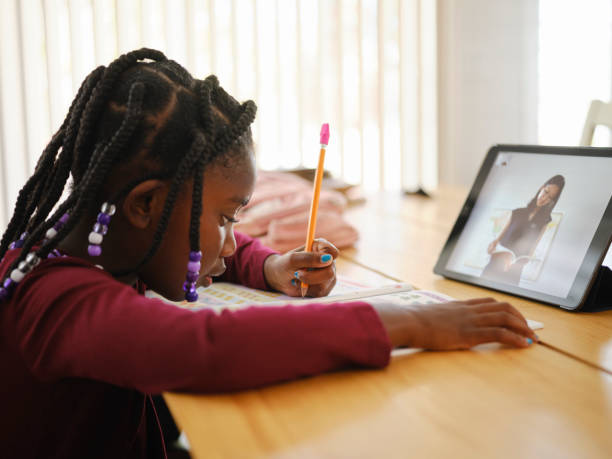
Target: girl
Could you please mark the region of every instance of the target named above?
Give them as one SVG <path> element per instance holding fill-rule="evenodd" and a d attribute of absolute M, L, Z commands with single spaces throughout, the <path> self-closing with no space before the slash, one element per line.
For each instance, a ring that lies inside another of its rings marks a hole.
<path fill-rule="evenodd" d="M 3 418 L 11 423 L 3 428 L 1 442 L 8 457 L 163 457 L 166 451 L 150 395 L 169 390 L 211 392 L 250 388 L 354 365 L 380 368 L 388 364 L 392 347 L 407 346 L 434 349 L 459 349 L 494 340 L 524 348 L 536 337 L 513 307 L 487 299 L 411 308 L 361 302 L 343 304 L 249 308 L 235 312 L 189 311 L 141 295 L 145 285 L 173 300 L 195 300 L 198 285 L 208 286 L 215 277 L 257 288 L 275 289 L 296 297 L 300 280 L 309 284 L 308 296 L 326 295 L 335 284 L 334 258 L 339 254 L 333 245 L 319 240 L 316 254 L 295 251 L 280 255 L 232 229 L 238 210 L 248 202 L 253 190 L 255 167 L 250 127 L 256 108 L 251 100 L 240 105 L 220 87 L 214 75 L 200 81 L 158 51 L 142 49 L 122 56 L 108 66 L 95 69 L 83 82 L 65 120 L 44 151 L 33 174 L 19 194 L 14 213 L 0 243 L 0 323 L 2 328 L 0 354 Z M 64 202 L 57 203 L 71 174 L 71 192 Z"/>

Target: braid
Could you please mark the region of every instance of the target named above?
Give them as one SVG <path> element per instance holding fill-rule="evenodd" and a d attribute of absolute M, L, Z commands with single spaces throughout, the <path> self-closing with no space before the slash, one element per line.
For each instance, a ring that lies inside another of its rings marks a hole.
<path fill-rule="evenodd" d="M 203 125 L 204 130 L 208 139 L 212 142 L 215 136 L 215 119 L 212 112 L 212 94 L 214 87 L 218 87 L 218 81 L 216 76 L 212 75 L 203 80 L 200 85 L 200 89 L 199 110 Z"/>
<path fill-rule="evenodd" d="M 56 235 L 45 243 L 37 250 L 36 255 L 40 258 L 46 257 L 55 245 L 65 237 L 77 223 L 84 210 L 88 208 L 89 203 L 100 187 L 102 179 L 105 175 L 117 152 L 121 150 L 129 139 L 140 119 L 140 109 L 144 93 L 144 86 L 140 83 L 135 83 L 130 90 L 127 113 L 122 124 L 110 142 L 93 154 L 92 157 L 97 157 L 100 161 L 87 171 L 83 180 L 71 195 L 67 201 L 63 203 L 50 219 L 37 226 L 25 243 L 19 256 L 14 262 L 10 269 L 11 272 L 25 257 L 36 243 L 65 211 L 71 208 L 71 217 L 65 225 L 58 231 Z"/>
<path fill-rule="evenodd" d="M 100 117 L 103 109 L 115 82 L 126 69 L 134 65 L 138 60 L 149 59 L 161 61 L 166 59 L 163 53 L 158 51 L 144 48 L 122 55 L 105 69 L 103 76 L 94 89 L 91 97 L 88 101 L 84 111 L 80 129 L 76 141 L 72 171 L 79 171 L 87 168 L 80 156 L 87 145 L 89 145 L 94 133 L 94 128 Z"/>
<path fill-rule="evenodd" d="M 197 163 L 194 169 L 194 177 L 192 193 L 192 202 L 190 226 L 190 247 L 191 251 L 198 252 L 200 249 L 200 237 L 199 224 L 202 212 L 202 198 L 203 182 L 204 162 L 201 158 Z"/>
<path fill-rule="evenodd" d="M 48 182 L 40 190 L 40 194 L 45 196 L 44 201 L 39 205 L 35 216 L 28 225 L 28 228 L 35 228 L 46 219 L 50 211 L 55 205 L 61 196 L 70 173 L 70 167 L 74 153 L 73 149 L 76 138 L 77 128 L 80 121 L 85 104 L 89 97 L 95 85 L 102 75 L 104 68 L 101 66 L 94 70 L 85 80 L 82 86 L 82 94 L 76 98 L 75 104 L 70 111 L 71 115 L 70 120 L 66 129 L 61 153 L 55 163 L 51 174 L 48 178 Z"/>
<path fill-rule="evenodd" d="M 174 208 L 174 204 L 178 193 L 182 185 L 192 172 L 192 169 L 198 160 L 204 147 L 202 136 L 197 136 L 186 156 L 181 160 L 176 174 L 170 187 L 158 225 L 154 234 L 152 244 L 149 250 L 135 268 L 114 272 L 113 275 L 118 277 L 126 275 L 136 271 L 146 264 L 153 256 L 159 248 L 168 225 L 170 217 Z M 198 235 L 199 233 L 199 217 L 198 219 Z"/>
<path fill-rule="evenodd" d="M 15 239 L 25 228 L 27 221 L 23 218 L 32 213 L 27 210 L 37 202 L 29 198 L 32 194 L 32 189 L 39 186 L 38 179 L 44 167 L 39 168 L 37 165 L 36 171 L 20 191 L 15 205 L 13 215 L 0 242 L 0 261 L 4 256 L 11 241 Z M 40 166 L 43 162 L 43 158 L 47 163 L 47 157 L 55 154 L 61 143 L 63 136 L 63 128 L 60 128 L 43 152 L 38 164 Z M 37 194 L 35 190 L 33 194 Z"/>
<path fill-rule="evenodd" d="M 13 240 L 27 228 L 31 226 L 28 221 L 35 208 L 40 207 L 37 216 L 41 214 L 41 219 L 44 219 L 57 200 L 50 204 L 46 210 L 40 209 L 45 203 L 39 203 L 40 198 L 46 193 L 51 174 L 43 184 L 40 177 L 51 168 L 60 147 L 64 143 L 66 127 L 71 119 L 71 115 L 79 103 L 84 103 L 85 98 L 89 96 L 89 89 L 95 76 L 100 73 L 100 67 L 89 74 L 81 85 L 58 132 L 54 135 L 42 154 L 38 161 L 33 174 L 20 191 L 15 205 L 15 209 L 12 217 L 0 243 L 0 261 L 4 256 L 11 240 Z M 63 146 L 62 153 L 66 150 Z"/>
<path fill-rule="evenodd" d="M 230 127 L 224 127 L 221 133 L 215 141 L 215 147 L 216 151 L 221 152 L 225 150 L 245 132 L 246 132 L 249 126 L 255 118 L 256 108 L 255 104 L 251 101 L 246 101 L 241 107 L 243 111 L 234 124 Z"/>
<path fill-rule="evenodd" d="M 42 153 L 34 172 L 19 193 L 12 218 L 0 241 L 0 260 L 4 256 L 11 241 L 25 230 L 30 234 L 22 241 L 22 250 L 7 272 L 32 265 L 30 251 L 46 236 L 34 255 L 44 258 L 91 213 L 100 196 L 108 192 L 116 204 L 139 183 L 148 180 L 172 180 L 150 247 L 135 267 L 112 275 L 119 276 L 137 272 L 155 255 L 163 240 L 178 196 L 187 181 L 193 178 L 189 233 L 191 252 L 199 252 L 204 179 L 206 168 L 216 161 L 247 150 L 240 148 L 252 142 L 250 128 L 256 112 L 256 105 L 251 101 L 240 104 L 220 87 L 217 77 L 211 75 L 204 80 L 196 80 L 181 66 L 158 51 L 144 48 L 122 55 L 106 67 L 97 67 L 84 79 L 61 126 Z M 119 163 L 124 163 L 127 171 L 138 168 L 137 178 L 115 187 L 110 177 Z M 73 178 L 70 196 L 57 207 L 58 202 L 71 174 Z M 0 300 L 7 293 L 0 288 Z M 65 222 L 63 216 L 68 212 L 70 216 Z"/>

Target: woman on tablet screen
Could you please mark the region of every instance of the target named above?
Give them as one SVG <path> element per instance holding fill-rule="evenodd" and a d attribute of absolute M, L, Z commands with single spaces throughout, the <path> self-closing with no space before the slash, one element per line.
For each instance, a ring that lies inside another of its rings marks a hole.
<path fill-rule="evenodd" d="M 524 267 L 530 260 L 548 224 L 551 220 L 551 213 L 556 204 L 565 185 L 565 178 L 561 175 L 555 175 L 542 185 L 526 207 L 514 209 L 508 222 L 497 238 L 492 241 L 487 248 L 487 252 L 491 255 L 491 259 L 483 271 L 481 276 L 507 283 L 518 284 Z"/>

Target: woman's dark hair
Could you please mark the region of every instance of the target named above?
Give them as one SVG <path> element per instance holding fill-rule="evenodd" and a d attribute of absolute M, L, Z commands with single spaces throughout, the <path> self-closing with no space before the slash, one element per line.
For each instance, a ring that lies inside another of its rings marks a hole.
<path fill-rule="evenodd" d="M 550 216 L 558 200 L 565 185 L 565 178 L 561 175 L 555 175 L 545 182 L 538 190 L 527 206 L 527 210 L 530 212 L 536 208 L 537 200 L 538 196 L 542 189 L 548 185 L 556 185 L 559 189 L 557 195 L 547 204 L 537 212 L 535 218 L 538 222 L 547 223 L 550 221 Z"/>
<path fill-rule="evenodd" d="M 0 241 L 0 260 L 4 257 L 9 245 L 24 232 L 28 233 L 19 257 L 8 270 L 8 274 L 23 261 L 34 245 L 41 241 L 49 228 L 53 227 L 64 213 L 69 212 L 69 219 L 56 235 L 43 243 L 36 253 L 39 258 L 45 258 L 71 230 L 83 215 L 93 214 L 103 201 L 117 202 L 139 183 L 150 179 L 171 180 L 170 190 L 150 249 L 137 266 L 116 275 L 136 271 L 152 257 L 161 243 L 178 193 L 187 179 L 193 178 L 190 241 L 191 251 L 199 251 L 199 224 L 202 202 L 203 172 L 208 165 L 219 160 L 228 167 L 232 160 L 252 147 L 251 124 L 256 114 L 256 105 L 251 101 L 240 104 L 223 90 L 215 76 L 200 80 L 194 79 L 185 69 L 156 50 L 143 48 L 121 56 L 106 67 L 101 66 L 92 71 L 83 81 L 63 123 L 43 152 L 32 175 L 19 193 L 12 217 Z M 109 175 L 116 166 L 132 171 L 138 169 L 138 176 L 109 197 Z M 61 204 L 57 205 L 70 175 L 72 179 L 71 193 Z"/>

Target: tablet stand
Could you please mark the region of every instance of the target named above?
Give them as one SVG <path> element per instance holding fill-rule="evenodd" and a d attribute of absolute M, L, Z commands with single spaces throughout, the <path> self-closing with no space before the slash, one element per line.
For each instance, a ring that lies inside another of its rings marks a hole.
<path fill-rule="evenodd" d="M 606 266 L 601 266 L 584 304 L 580 311 L 593 312 L 608 310 L 612 309 L 612 270 Z"/>

